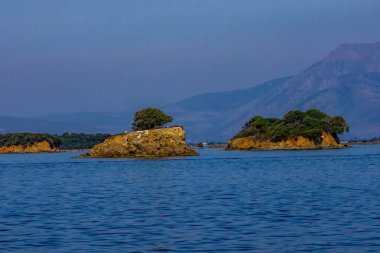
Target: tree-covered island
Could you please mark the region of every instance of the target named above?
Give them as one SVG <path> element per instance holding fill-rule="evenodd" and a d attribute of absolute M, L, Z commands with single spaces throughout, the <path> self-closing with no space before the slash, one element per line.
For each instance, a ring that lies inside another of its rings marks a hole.
<path fill-rule="evenodd" d="M 0 134 L 0 153 L 28 153 L 51 152 L 55 152 L 59 151 L 60 140 L 56 137 L 52 135 L 48 134 L 23 133 L 22 133 L 14 133 L 10 134 Z"/>
<path fill-rule="evenodd" d="M 59 149 L 63 150 L 82 149 L 89 149 L 93 147 L 93 146 L 102 142 L 106 139 L 112 135 L 106 134 L 96 134 L 74 133 L 66 133 L 59 135 L 46 134 L 32 133 L 9 133 L 7 134 L 0 134 L 0 147 L 4 147 L 4 150 L 10 150 L 5 148 L 7 147 L 18 146 L 21 152 L 27 152 L 24 147 L 31 147 L 44 142 L 48 143 L 50 148 L 55 150 Z M 47 146 L 42 149 L 46 150 Z M 39 149 L 36 146 L 35 150 Z"/>
<path fill-rule="evenodd" d="M 38 143 L 46 141 L 47 142 L 48 142 L 51 148 L 56 148 L 60 146 L 60 139 L 56 136 L 55 136 L 48 134 L 26 133 L 10 133 L 8 134 L 0 134 L 0 147 L 19 146 L 31 146 Z"/>
<path fill-rule="evenodd" d="M 272 118 L 265 118 L 261 116 L 255 116 L 245 123 L 242 130 L 231 140 L 230 147 L 234 145 L 233 141 L 238 139 L 242 140 L 247 137 L 252 142 L 253 139 L 256 144 L 251 145 L 254 150 L 256 145 L 261 150 L 261 143 L 274 143 L 274 147 L 282 147 L 275 144 L 276 143 L 285 142 L 289 140 L 293 140 L 294 145 L 299 145 L 297 142 L 300 137 L 302 137 L 313 142 L 312 145 L 321 145 L 326 137 L 331 137 L 330 139 L 338 145 L 340 142 L 338 135 L 349 131 L 349 127 L 343 117 L 339 116 L 334 116 L 332 117 L 316 109 L 312 109 L 305 112 L 296 110 L 288 112 L 282 119 Z M 292 149 L 290 144 L 284 145 L 284 149 Z M 331 140 L 329 145 L 331 146 Z"/>

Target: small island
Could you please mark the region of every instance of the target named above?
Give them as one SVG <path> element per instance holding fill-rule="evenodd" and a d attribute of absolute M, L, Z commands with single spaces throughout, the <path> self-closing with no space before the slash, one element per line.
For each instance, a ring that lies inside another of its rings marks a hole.
<path fill-rule="evenodd" d="M 265 118 L 261 116 L 255 116 L 245 123 L 242 130 L 234 137 L 229 142 L 226 149 L 229 150 L 292 150 L 315 149 L 333 149 L 345 147 L 340 142 L 338 135 L 349 131 L 349 127 L 343 117 L 337 116 L 332 117 L 316 109 L 312 109 L 305 112 L 299 111 L 290 111 L 282 119 L 272 118 Z"/>
<path fill-rule="evenodd" d="M 11 134 L 0 134 L 0 153 L 29 153 L 52 152 L 58 152 L 59 150 L 60 140 L 55 136 L 47 134 L 22 133 L 13 133 Z"/>
<path fill-rule="evenodd" d="M 187 156 L 199 155 L 190 146 L 186 145 L 185 138 L 185 132 L 182 127 L 178 126 L 170 127 L 161 127 L 165 124 L 170 122 L 174 119 L 158 109 L 154 108 L 147 108 L 135 113 L 135 117 L 132 126 L 133 132 L 120 134 L 112 136 L 107 139 L 102 143 L 96 145 L 91 149 L 91 153 L 80 156 L 83 158 L 155 158 L 164 157 Z"/>

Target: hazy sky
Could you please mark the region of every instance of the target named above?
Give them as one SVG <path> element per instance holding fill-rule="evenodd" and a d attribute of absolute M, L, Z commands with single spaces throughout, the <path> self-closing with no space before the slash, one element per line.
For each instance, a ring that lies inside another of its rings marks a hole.
<path fill-rule="evenodd" d="M 150 105 L 164 105 L 197 94 L 207 92 L 229 90 L 251 86 L 263 81 L 294 74 L 323 57 L 329 51 L 344 42 L 380 42 L 380 0 L 179 0 L 64 0 L 0 0 L 0 115 L 29 116 L 67 112 L 100 111 L 124 111 L 131 107 Z"/>

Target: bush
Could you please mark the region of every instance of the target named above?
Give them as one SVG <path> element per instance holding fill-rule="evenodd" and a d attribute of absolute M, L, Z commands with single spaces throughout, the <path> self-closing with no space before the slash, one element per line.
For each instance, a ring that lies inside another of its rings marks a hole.
<path fill-rule="evenodd" d="M 338 116 L 333 116 L 328 122 L 328 130 L 333 133 L 340 134 L 344 133 L 349 131 L 349 128 L 346 122 L 343 118 L 344 117 Z"/>
<path fill-rule="evenodd" d="M 322 130 L 320 129 L 315 128 L 313 129 L 306 129 L 302 130 L 297 133 L 298 136 L 302 136 L 308 138 L 312 140 L 316 143 L 320 144 L 322 141 Z"/>
<path fill-rule="evenodd" d="M 284 124 L 280 124 L 272 127 L 269 136 L 268 135 L 267 139 L 274 142 L 278 142 L 284 140 L 288 138 L 290 134 L 290 129 L 286 126 Z"/>
<path fill-rule="evenodd" d="M 298 126 L 296 125 L 301 125 L 302 122 L 306 115 L 307 114 L 301 111 L 290 111 L 284 116 L 283 121 L 287 124 L 292 124 Z"/>
<path fill-rule="evenodd" d="M 315 109 L 311 109 L 311 110 L 306 111 L 306 116 L 308 116 L 315 119 L 321 120 L 325 119 L 329 117 L 328 115 L 324 113 L 319 110 Z"/>
<path fill-rule="evenodd" d="M 324 122 L 323 122 L 320 120 L 316 118 L 314 118 L 310 116 L 307 116 L 303 119 L 302 124 L 302 125 L 307 127 L 310 128 L 317 128 L 322 130 L 323 128 Z"/>
<path fill-rule="evenodd" d="M 132 129 L 135 131 L 145 130 L 152 129 L 159 127 L 167 123 L 172 122 L 173 118 L 160 110 L 155 108 L 146 108 L 135 113 L 134 121 L 132 125 Z"/>

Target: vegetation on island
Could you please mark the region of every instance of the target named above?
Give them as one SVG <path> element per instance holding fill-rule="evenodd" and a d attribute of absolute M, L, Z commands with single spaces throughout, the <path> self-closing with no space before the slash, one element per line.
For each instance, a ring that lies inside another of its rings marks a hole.
<path fill-rule="evenodd" d="M 167 123 L 172 122 L 173 118 L 160 110 L 156 108 L 146 108 L 135 113 L 133 125 L 132 123 L 132 129 L 133 131 L 137 131 L 153 129 L 160 127 Z"/>
<path fill-rule="evenodd" d="M 55 136 L 48 134 L 23 133 L 12 133 L 8 134 L 0 134 L 0 146 L 30 146 L 40 142 L 47 141 L 52 149 L 53 148 L 59 147 L 60 143 L 60 139 L 56 136 Z"/>
<path fill-rule="evenodd" d="M 299 111 L 297 110 L 288 112 L 282 119 L 272 118 L 265 118 L 261 116 L 256 116 L 252 118 L 244 124 L 243 129 L 233 138 L 246 137 L 253 137 L 260 140 L 268 140 L 273 142 L 277 142 L 291 138 L 295 138 L 302 136 L 310 139 L 319 145 L 322 141 L 322 133 L 325 132 L 332 135 L 339 144 L 338 134 L 342 134 L 349 131 L 349 127 L 343 117 L 339 116 L 334 116 L 332 117 L 316 109 L 312 109 L 305 112 Z"/>
<path fill-rule="evenodd" d="M 93 146 L 102 142 L 106 139 L 112 135 L 106 134 L 95 134 L 73 133 L 65 133 L 61 135 L 40 134 L 30 133 L 11 133 L 9 134 L 0 134 L 0 146 L 31 146 L 35 144 L 40 142 L 47 141 L 51 148 L 70 149 L 89 149 L 93 147 Z"/>
<path fill-rule="evenodd" d="M 102 133 L 95 134 L 73 133 L 63 133 L 65 134 L 55 136 L 60 140 L 60 148 L 63 149 L 69 150 L 76 149 L 90 149 L 94 146 L 105 141 L 105 139 L 106 139 L 112 135 L 106 134 L 100 134 Z"/>

